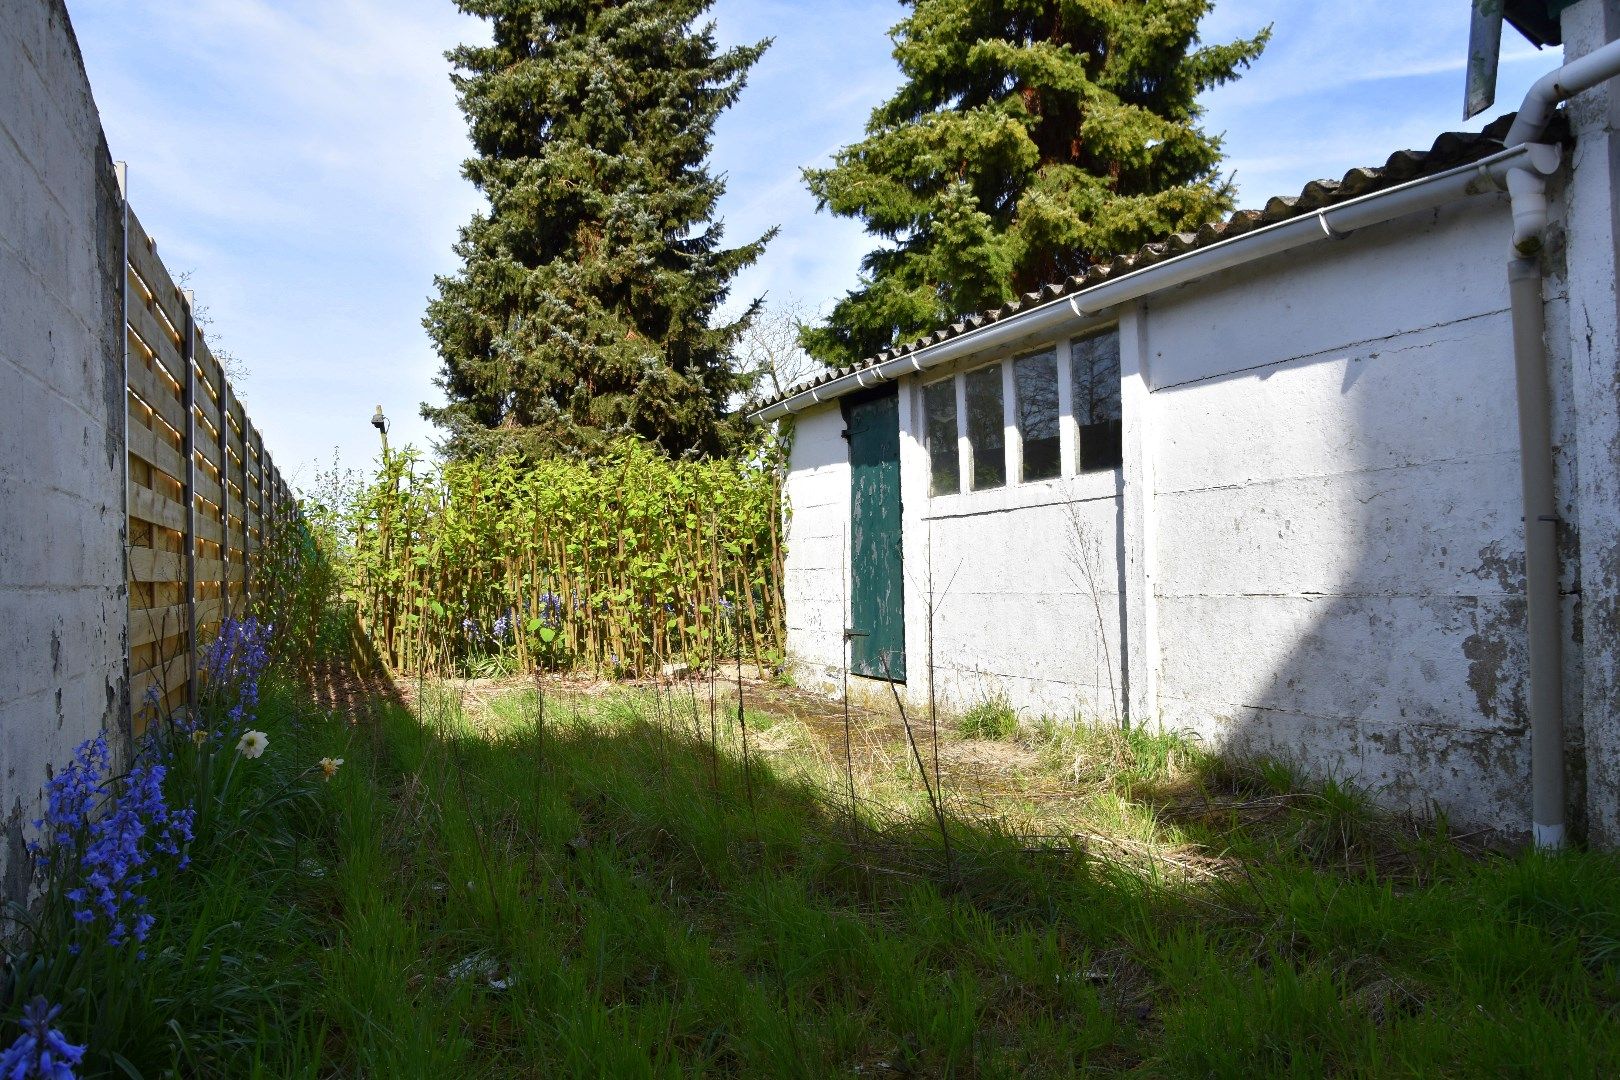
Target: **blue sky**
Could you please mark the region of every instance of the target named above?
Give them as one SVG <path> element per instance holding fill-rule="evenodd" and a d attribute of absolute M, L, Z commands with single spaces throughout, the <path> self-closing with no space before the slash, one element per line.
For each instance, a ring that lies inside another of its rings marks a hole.
<path fill-rule="evenodd" d="M 458 14 L 450 0 L 68 0 L 113 156 L 129 162 L 132 202 L 172 272 L 187 271 L 211 322 L 210 339 L 239 356 L 250 372 L 241 393 L 283 472 L 297 484 L 338 453 L 346 465 L 362 466 L 377 453 L 368 418 L 378 402 L 394 420 L 394 443 L 427 444 L 432 428 L 417 417 L 438 364 L 420 321 L 434 276 L 457 268 L 450 245 L 480 200 L 458 171 L 468 148 L 448 80 L 444 49 L 484 35 L 479 21 Z M 1442 131 L 1477 127 L 1516 104 L 1535 77 L 1558 64 L 1556 50 L 1539 53 L 1508 30 L 1496 111 L 1461 124 L 1467 0 L 1375 0 L 1336 5 L 1307 0 L 1222 0 L 1204 26 L 1206 40 L 1222 40 L 1274 25 L 1271 48 L 1241 81 L 1206 95 L 1205 129 L 1222 134 L 1243 206 L 1360 165 L 1379 164 L 1395 149 L 1425 147 Z M 773 224 L 783 229 L 759 264 L 737 279 L 735 295 L 824 306 L 852 285 L 868 242 L 857 223 L 818 214 L 798 175 L 862 133 L 869 111 L 899 83 L 885 32 L 903 13 L 897 0 L 718 0 L 712 12 L 725 43 L 775 37 L 741 101 L 716 131 L 714 166 L 730 178 L 721 212 L 733 240 L 752 238 Z"/>

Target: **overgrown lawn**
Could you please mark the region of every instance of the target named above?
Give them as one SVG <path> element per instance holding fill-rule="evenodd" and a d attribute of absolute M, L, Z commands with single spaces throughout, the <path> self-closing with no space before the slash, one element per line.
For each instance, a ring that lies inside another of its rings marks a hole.
<path fill-rule="evenodd" d="M 753 686 L 746 767 L 734 701 L 704 685 L 589 693 L 546 687 L 544 713 L 534 690 L 476 694 L 425 686 L 419 714 L 395 704 L 354 728 L 281 691 L 265 709 L 272 750 L 298 769 L 331 752 L 347 762 L 319 798 L 290 804 L 232 853 L 199 866 L 160 902 L 160 939 L 141 994 L 167 996 L 143 1024 L 148 1076 L 170 1063 L 188 1075 L 350 1076 L 735 1075 L 1060 1076 L 1105 1070 L 1158 1075 L 1602 1075 L 1620 1070 L 1620 866 L 1610 855 L 1505 856 L 1375 813 L 1350 790 L 1300 787 L 1281 766 L 1224 764 L 1180 738 L 1037 725 L 993 742 L 914 730 L 915 750 L 896 721 L 857 715 L 846 761 L 841 718 Z M 948 845 L 917 770 L 920 759 L 933 784 L 937 748 Z"/>

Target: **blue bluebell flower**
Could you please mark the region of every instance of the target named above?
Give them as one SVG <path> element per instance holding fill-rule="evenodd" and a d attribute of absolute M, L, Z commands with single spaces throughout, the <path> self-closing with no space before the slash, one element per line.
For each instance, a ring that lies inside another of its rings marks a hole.
<path fill-rule="evenodd" d="M 78 883 L 64 892 L 75 921 L 85 925 L 104 918 L 109 927 L 107 942 L 116 947 L 130 940 L 144 941 L 153 921 L 135 911 L 146 903 L 139 889 L 157 873 L 151 862 L 154 853 L 177 857 L 181 870 L 189 863 L 182 846 L 193 839 L 194 812 L 191 808 L 172 809 L 165 802 L 162 786 L 166 774 L 164 765 L 137 763 L 119 783 L 111 778 L 111 757 L 104 732 L 78 746 L 72 761 L 47 783 L 45 816 L 34 823 L 41 835 L 28 845 L 60 881 L 71 874 Z"/>
<path fill-rule="evenodd" d="M 200 666 L 205 696 L 213 703 L 227 705 L 227 724 L 221 736 L 232 734 L 254 718 L 260 697 L 260 682 L 269 662 L 269 645 L 274 632 L 274 624 L 265 624 L 252 617 L 240 620 L 227 618 L 204 653 Z M 182 730 L 195 731 L 194 724 L 181 724 Z"/>
<path fill-rule="evenodd" d="M 564 599 L 558 594 L 548 590 L 540 596 L 538 601 L 539 615 L 545 625 L 555 628 L 561 622 L 564 606 Z"/>
<path fill-rule="evenodd" d="M 23 1031 L 17 1040 L 0 1055 L 0 1080 L 29 1080 L 34 1077 L 49 1080 L 74 1080 L 73 1066 L 80 1065 L 86 1047 L 69 1043 L 64 1034 L 52 1026 L 62 1007 L 50 1005 L 44 997 L 36 997 L 24 1007 L 20 1021 Z"/>

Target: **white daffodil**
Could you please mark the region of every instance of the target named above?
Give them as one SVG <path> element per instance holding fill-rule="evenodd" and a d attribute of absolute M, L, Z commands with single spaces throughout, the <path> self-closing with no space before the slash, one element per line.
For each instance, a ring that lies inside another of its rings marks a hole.
<path fill-rule="evenodd" d="M 243 756 L 250 759 L 254 759 L 260 756 L 266 749 L 268 742 L 268 735 L 262 731 L 250 730 L 242 735 L 237 745 L 237 751 Z"/>
<path fill-rule="evenodd" d="M 324 779 L 329 782 L 339 769 L 344 763 L 344 759 L 340 758 L 325 757 L 320 760 L 319 766 L 324 775 Z"/>

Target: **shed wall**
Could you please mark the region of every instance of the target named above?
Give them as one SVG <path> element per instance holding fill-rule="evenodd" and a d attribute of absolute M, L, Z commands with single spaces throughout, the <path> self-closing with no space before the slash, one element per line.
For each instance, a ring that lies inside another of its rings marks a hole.
<path fill-rule="evenodd" d="M 1523 561 L 1513 365 L 1505 283 L 1506 210 L 1478 199 L 1420 219 L 1395 222 L 1349 240 L 1270 260 L 1162 299 L 1146 319 L 1150 372 L 1148 452 L 1154 456 L 1157 581 L 1153 590 L 1161 644 L 1158 712 L 1164 727 L 1195 731 L 1213 745 L 1284 756 L 1318 773 L 1342 776 L 1398 805 L 1420 808 L 1431 801 L 1473 821 L 1519 830 L 1527 818 Z"/>
<path fill-rule="evenodd" d="M 839 685 L 842 675 L 848 589 L 848 532 L 850 517 L 850 471 L 841 413 L 836 403 L 798 417 L 792 436 L 784 499 L 790 510 L 785 529 L 784 574 L 787 661 L 797 678 L 806 685 L 826 690 Z"/>
<path fill-rule="evenodd" d="M 1119 722 L 1123 705 L 1120 545 L 1117 484 L 1114 474 L 1039 482 L 1003 492 L 976 493 L 931 501 L 908 519 L 908 526 L 922 532 L 923 561 L 911 590 L 923 624 L 914 638 L 925 646 L 932 630 L 938 701 L 945 707 L 963 710 L 992 697 L 1003 697 L 1026 718 L 1044 716 L 1093 722 Z M 913 679 L 912 698 L 926 702 L 926 686 Z M 930 594 L 934 610 L 930 628 L 925 613 Z M 912 668 L 921 677 L 926 665 Z"/>
<path fill-rule="evenodd" d="M 1314 774 L 1343 776 L 1399 807 L 1440 806 L 1458 818 L 1519 832 L 1527 819 L 1523 575 L 1514 384 L 1504 262 L 1508 217 L 1504 199 L 1486 196 L 1238 269 L 1121 312 L 1125 463 L 1117 477 L 1084 476 L 930 500 L 917 377 L 900 380 L 910 702 L 926 703 L 930 638 L 939 703 L 953 710 L 1002 694 L 1025 716 L 1145 722 L 1194 733 L 1213 747 L 1282 756 Z M 849 483 L 836 403 L 800 415 L 794 449 L 788 558 L 789 647 L 802 679 L 837 686 Z M 1566 657 L 1573 739 L 1579 740 L 1580 654 Z M 1549 296 L 1549 319 L 1565 321 L 1562 296 Z M 1560 391 L 1559 431 L 1568 429 L 1569 393 Z M 1568 368 L 1560 344 L 1550 342 L 1556 371 Z M 1578 579 L 1577 553 L 1569 553 L 1566 579 Z"/>

